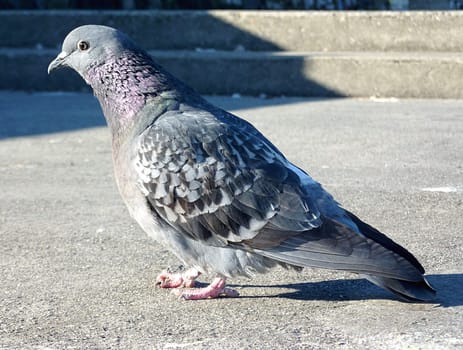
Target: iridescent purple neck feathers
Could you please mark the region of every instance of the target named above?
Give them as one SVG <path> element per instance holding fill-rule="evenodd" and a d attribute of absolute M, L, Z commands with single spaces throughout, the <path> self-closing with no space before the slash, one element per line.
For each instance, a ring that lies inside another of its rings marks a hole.
<path fill-rule="evenodd" d="M 151 59 L 148 55 L 142 52 L 138 53 L 126 51 L 113 56 L 108 57 L 103 64 L 96 65 L 90 68 L 84 75 L 85 80 L 92 86 L 93 90 L 101 105 L 108 124 L 114 133 L 131 126 L 134 122 L 138 112 L 140 112 L 147 102 L 147 98 L 157 96 L 163 92 L 171 89 L 167 76 L 161 70 Z"/>

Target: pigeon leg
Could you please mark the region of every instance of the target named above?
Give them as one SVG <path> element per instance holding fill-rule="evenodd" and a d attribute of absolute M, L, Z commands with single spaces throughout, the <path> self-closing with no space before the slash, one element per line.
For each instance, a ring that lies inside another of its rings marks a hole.
<path fill-rule="evenodd" d="M 161 272 L 156 279 L 156 285 L 162 288 L 173 288 L 186 287 L 191 288 L 195 286 L 195 279 L 201 274 L 197 269 L 191 268 L 182 273 L 170 273 L 166 270 Z"/>
<path fill-rule="evenodd" d="M 182 290 L 178 289 L 173 291 L 180 299 L 187 300 L 198 300 L 214 298 L 223 297 L 235 297 L 239 296 L 238 291 L 230 288 L 225 287 L 226 282 L 226 278 L 217 277 L 210 285 L 204 288 L 201 288 L 189 290 Z"/>

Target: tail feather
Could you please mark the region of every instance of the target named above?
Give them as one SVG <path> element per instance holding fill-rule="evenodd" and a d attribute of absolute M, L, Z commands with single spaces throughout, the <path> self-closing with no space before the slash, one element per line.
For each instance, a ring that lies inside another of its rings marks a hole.
<path fill-rule="evenodd" d="M 410 302 L 416 302 L 418 301 L 429 302 L 436 298 L 436 292 L 424 277 L 419 281 L 408 281 L 396 279 L 388 278 L 380 276 L 365 275 L 364 277 L 371 282 L 382 288 L 386 289 L 403 299 Z"/>
<path fill-rule="evenodd" d="M 423 267 L 415 257 L 408 250 L 396 243 L 388 237 L 373 227 L 364 222 L 350 212 L 346 211 L 348 215 L 357 226 L 362 233 L 367 237 L 370 238 L 379 243 L 384 247 L 399 254 L 416 267 L 418 271 L 423 275 L 425 271 Z"/>
<path fill-rule="evenodd" d="M 364 275 L 368 280 L 377 285 L 392 292 L 407 301 L 429 301 L 433 299 L 436 293 L 423 276 L 424 268 L 412 254 L 377 230 L 362 221 L 352 214 L 346 212 L 359 229 L 360 234 L 340 223 L 323 217 L 323 225 L 319 227 L 288 238 L 275 246 L 261 249 L 254 247 L 254 252 L 286 264 L 301 267 L 314 267 L 348 271 Z"/>

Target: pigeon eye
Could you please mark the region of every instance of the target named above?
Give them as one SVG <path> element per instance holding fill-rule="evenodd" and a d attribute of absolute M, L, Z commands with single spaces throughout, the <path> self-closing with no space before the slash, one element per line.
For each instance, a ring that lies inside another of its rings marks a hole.
<path fill-rule="evenodd" d="M 77 46 L 80 51 L 86 51 L 89 47 L 89 43 L 83 40 L 78 42 Z"/>

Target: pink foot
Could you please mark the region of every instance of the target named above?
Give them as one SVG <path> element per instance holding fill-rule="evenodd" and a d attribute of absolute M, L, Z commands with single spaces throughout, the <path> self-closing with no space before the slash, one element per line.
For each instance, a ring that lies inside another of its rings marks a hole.
<path fill-rule="evenodd" d="M 180 299 L 187 300 L 199 300 L 212 298 L 225 297 L 235 297 L 239 296 L 238 291 L 230 288 L 225 287 L 226 278 L 216 278 L 208 287 L 191 290 L 173 290 L 173 293 L 177 295 Z"/>
<path fill-rule="evenodd" d="M 162 271 L 156 278 L 156 285 L 162 288 L 171 288 L 186 287 L 191 288 L 195 286 L 195 280 L 200 274 L 200 272 L 193 268 L 181 273 L 170 273 L 166 271 Z"/>

